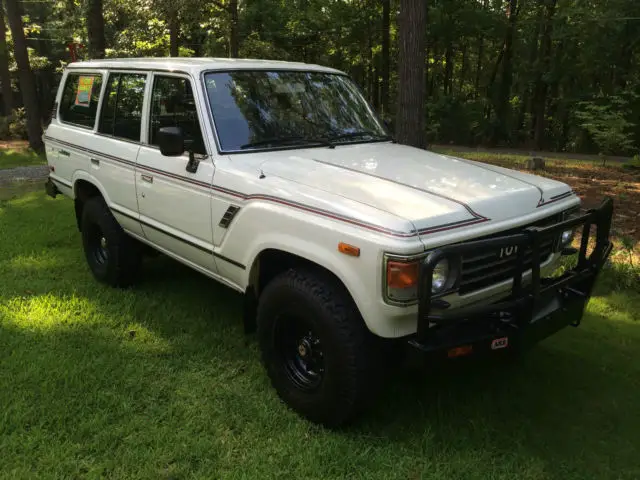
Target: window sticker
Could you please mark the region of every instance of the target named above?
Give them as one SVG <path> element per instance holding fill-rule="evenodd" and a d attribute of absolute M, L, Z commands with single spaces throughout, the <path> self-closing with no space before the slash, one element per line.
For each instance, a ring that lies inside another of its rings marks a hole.
<path fill-rule="evenodd" d="M 75 101 L 75 105 L 79 106 L 88 107 L 90 103 L 92 90 L 95 77 L 91 76 L 80 76 L 78 84 L 76 97 Z"/>

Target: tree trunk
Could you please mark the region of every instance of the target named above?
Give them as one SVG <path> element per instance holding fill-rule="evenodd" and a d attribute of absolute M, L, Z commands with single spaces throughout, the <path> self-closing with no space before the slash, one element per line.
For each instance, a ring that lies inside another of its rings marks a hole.
<path fill-rule="evenodd" d="M 513 80 L 513 47 L 518 11 L 518 0 L 510 0 L 508 13 L 509 17 L 508 27 L 506 33 L 503 47 L 502 72 L 500 85 L 495 102 L 495 107 L 497 119 L 496 126 L 493 132 L 493 144 L 507 137 L 509 125 L 509 102 Z"/>
<path fill-rule="evenodd" d="M 462 96 L 464 86 L 465 76 L 467 68 L 467 44 L 465 41 L 462 48 L 462 57 L 461 61 L 460 74 L 458 90 L 458 94 Z"/>
<path fill-rule="evenodd" d="M 549 71 L 552 43 L 551 44 L 552 21 L 555 11 L 557 0 L 547 0 L 545 3 L 545 14 L 543 20 L 542 36 L 540 47 L 540 68 L 537 77 L 535 90 L 534 111 L 535 116 L 534 139 L 534 143 L 537 149 L 542 149 L 544 145 L 545 123 L 546 105 L 547 101 L 548 85 L 543 75 Z"/>
<path fill-rule="evenodd" d="M 443 89 L 445 96 L 452 94 L 453 76 L 453 47 L 451 39 L 448 38 L 445 53 L 445 61 L 444 84 Z"/>
<path fill-rule="evenodd" d="M 527 112 L 531 112 L 533 107 L 531 103 L 532 99 L 532 93 L 534 82 L 530 79 L 531 75 L 527 75 L 528 78 L 524 81 L 524 86 L 521 104 L 519 110 L 517 121 L 517 127 L 519 131 L 524 132 L 529 130 L 530 126 L 525 124 L 525 116 Z M 530 50 L 529 52 L 528 65 L 532 66 L 536 65 L 537 59 L 539 39 L 541 28 L 541 10 L 539 10 L 537 24 L 532 37 Z"/>
<path fill-rule="evenodd" d="M 230 0 L 229 4 L 230 24 L 230 58 L 239 58 L 239 27 L 238 4 L 238 0 Z"/>
<path fill-rule="evenodd" d="M 426 12 L 427 2 L 423 0 L 400 0 L 399 29 L 399 73 L 398 108 L 396 125 L 397 139 L 401 143 L 421 148 L 426 146 L 424 125 L 425 117 L 425 82 L 424 78 L 425 66 Z"/>
<path fill-rule="evenodd" d="M 0 81 L 2 85 L 3 113 L 6 116 L 10 115 L 13 109 L 13 92 L 11 86 L 11 78 L 9 70 L 9 58 L 6 41 L 6 26 L 4 18 L 4 12 L 1 1 L 0 4 Z"/>
<path fill-rule="evenodd" d="M 382 80 L 381 97 L 382 113 L 385 117 L 389 115 L 390 63 L 390 0 L 383 0 L 382 33 Z"/>
<path fill-rule="evenodd" d="M 484 51 L 484 38 L 481 34 L 478 39 L 477 53 L 477 57 L 476 70 L 474 84 L 475 94 L 477 98 L 480 94 L 480 81 L 482 70 L 482 63 Z"/>
<path fill-rule="evenodd" d="M 6 4 L 8 22 L 11 30 L 14 44 L 14 54 L 18 69 L 20 82 L 20 87 L 27 118 L 27 128 L 30 147 L 35 151 L 39 153 L 43 151 L 41 116 L 39 106 L 34 75 L 30 67 L 26 42 L 23 29 L 21 5 L 18 0 L 5 0 Z"/>
<path fill-rule="evenodd" d="M 96 58 L 100 59 L 105 57 L 105 40 L 104 29 L 103 6 L 102 0 L 87 0 L 87 16 L 86 21 L 88 40 L 88 48 L 90 58 Z"/>
<path fill-rule="evenodd" d="M 169 23 L 170 45 L 170 57 L 179 57 L 179 33 L 180 27 L 178 17 L 176 10 L 173 7 L 169 13 Z"/>

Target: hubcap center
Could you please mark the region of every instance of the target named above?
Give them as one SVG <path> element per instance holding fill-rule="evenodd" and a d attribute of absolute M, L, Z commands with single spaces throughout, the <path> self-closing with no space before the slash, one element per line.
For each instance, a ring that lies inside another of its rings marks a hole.
<path fill-rule="evenodd" d="M 300 342 L 298 346 L 298 352 L 300 356 L 301 357 L 306 360 L 312 356 L 311 344 L 307 338 L 303 338 Z"/>

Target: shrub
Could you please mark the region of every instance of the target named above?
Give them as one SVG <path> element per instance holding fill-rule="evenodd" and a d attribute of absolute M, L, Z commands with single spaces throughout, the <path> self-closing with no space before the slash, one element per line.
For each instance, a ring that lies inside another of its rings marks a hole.
<path fill-rule="evenodd" d="M 12 139 L 28 139 L 26 112 L 24 108 L 19 108 L 14 110 L 13 110 L 10 123 L 9 128 L 10 135 Z"/>

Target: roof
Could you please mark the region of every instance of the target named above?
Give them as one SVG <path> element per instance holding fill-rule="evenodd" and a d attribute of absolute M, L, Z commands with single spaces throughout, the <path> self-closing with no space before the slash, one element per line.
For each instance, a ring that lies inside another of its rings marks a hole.
<path fill-rule="evenodd" d="M 311 64 L 292 62 L 251 59 L 207 58 L 181 57 L 162 57 L 160 58 L 130 58 L 95 60 L 76 62 L 69 64 L 67 68 L 76 69 L 88 68 L 97 69 L 133 69 L 158 70 L 177 70 L 197 73 L 206 70 L 254 70 L 258 69 L 281 70 L 294 70 L 315 71 L 333 73 L 343 73 L 332 68 Z"/>

